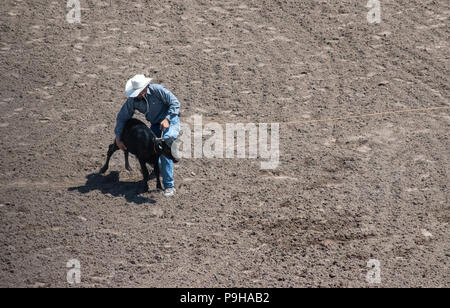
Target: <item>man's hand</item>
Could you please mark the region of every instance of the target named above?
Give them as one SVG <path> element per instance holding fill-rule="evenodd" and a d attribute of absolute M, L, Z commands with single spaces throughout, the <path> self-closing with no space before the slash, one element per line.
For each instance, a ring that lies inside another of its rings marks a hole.
<path fill-rule="evenodd" d="M 168 119 L 165 119 L 165 120 L 161 122 L 161 126 L 160 127 L 163 132 L 170 128 L 170 123 Z"/>
<path fill-rule="evenodd" d="M 123 142 L 119 140 L 116 139 L 116 144 L 122 151 L 126 151 L 127 149 Z"/>

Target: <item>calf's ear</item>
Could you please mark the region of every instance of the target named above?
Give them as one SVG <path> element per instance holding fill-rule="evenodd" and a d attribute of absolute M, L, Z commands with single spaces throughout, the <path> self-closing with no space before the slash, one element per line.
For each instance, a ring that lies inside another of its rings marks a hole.
<path fill-rule="evenodd" d="M 173 143 L 174 145 L 175 138 L 169 138 L 163 141 L 167 144 L 165 145 L 168 145 L 170 147 L 172 147 Z"/>
<path fill-rule="evenodd" d="M 164 149 L 163 144 L 163 142 L 161 141 L 157 141 L 156 144 L 157 149 L 161 151 Z"/>

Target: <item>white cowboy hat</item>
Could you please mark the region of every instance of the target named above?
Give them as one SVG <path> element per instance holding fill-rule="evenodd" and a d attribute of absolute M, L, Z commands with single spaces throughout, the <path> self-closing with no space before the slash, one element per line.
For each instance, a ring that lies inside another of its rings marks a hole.
<path fill-rule="evenodd" d="M 127 81 L 125 92 L 126 96 L 130 98 L 134 98 L 138 96 L 151 82 L 152 80 L 151 78 L 147 78 L 143 75 L 137 75 Z"/>

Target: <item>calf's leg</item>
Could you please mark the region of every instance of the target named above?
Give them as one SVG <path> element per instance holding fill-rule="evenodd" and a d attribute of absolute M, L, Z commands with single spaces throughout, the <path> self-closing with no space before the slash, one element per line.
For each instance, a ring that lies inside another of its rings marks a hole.
<path fill-rule="evenodd" d="M 125 166 L 126 170 L 131 171 L 129 172 L 133 171 L 131 167 L 130 168 L 129 159 L 129 152 L 127 151 L 124 152 L 125 158 Z"/>
<path fill-rule="evenodd" d="M 115 142 L 109 146 L 109 149 L 107 155 L 107 159 L 105 164 L 101 170 L 100 169 L 100 174 L 103 174 L 108 170 L 110 161 L 111 158 L 114 153 L 119 150 L 119 149 Z"/>
<path fill-rule="evenodd" d="M 148 186 L 149 176 L 149 172 L 147 168 L 146 163 L 144 160 L 140 159 L 139 158 L 139 162 L 141 166 L 141 171 L 144 179 L 143 180 L 144 186 L 147 192 L 149 190 Z"/>
<path fill-rule="evenodd" d="M 154 164 L 154 170 L 157 182 L 157 190 L 163 190 L 163 189 L 160 178 L 160 170 L 158 160 L 159 160 L 158 158 Z"/>

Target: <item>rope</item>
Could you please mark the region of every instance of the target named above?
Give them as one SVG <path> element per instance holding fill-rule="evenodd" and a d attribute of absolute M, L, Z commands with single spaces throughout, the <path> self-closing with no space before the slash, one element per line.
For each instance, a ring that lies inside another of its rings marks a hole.
<path fill-rule="evenodd" d="M 332 118 L 315 120 L 297 121 L 283 122 L 279 122 L 280 125 L 288 125 L 305 124 L 322 123 L 339 121 L 343 121 L 347 120 L 356 119 L 370 118 L 382 116 L 393 115 L 405 113 L 413 113 L 431 111 L 442 110 L 446 110 L 450 109 L 450 106 L 446 106 L 444 107 L 435 107 L 423 108 L 413 109 L 399 110 L 383 112 L 363 114 L 351 116 Z M 247 124 L 242 122 L 236 122 L 236 124 Z M 210 121 L 207 123 L 215 123 L 217 122 Z M 249 124 L 251 123 L 246 123 Z"/>
<path fill-rule="evenodd" d="M 384 112 L 376 113 L 363 114 L 359 115 L 344 117 L 333 118 L 318 120 L 299 121 L 285 122 L 279 123 L 285 125 L 305 124 L 322 123 L 339 121 L 355 119 L 367 118 L 383 116 L 389 115 L 393 115 L 405 113 L 412 113 L 430 111 L 443 110 L 450 109 L 450 105 L 445 107 L 434 107 L 414 109 L 402 110 Z"/>

